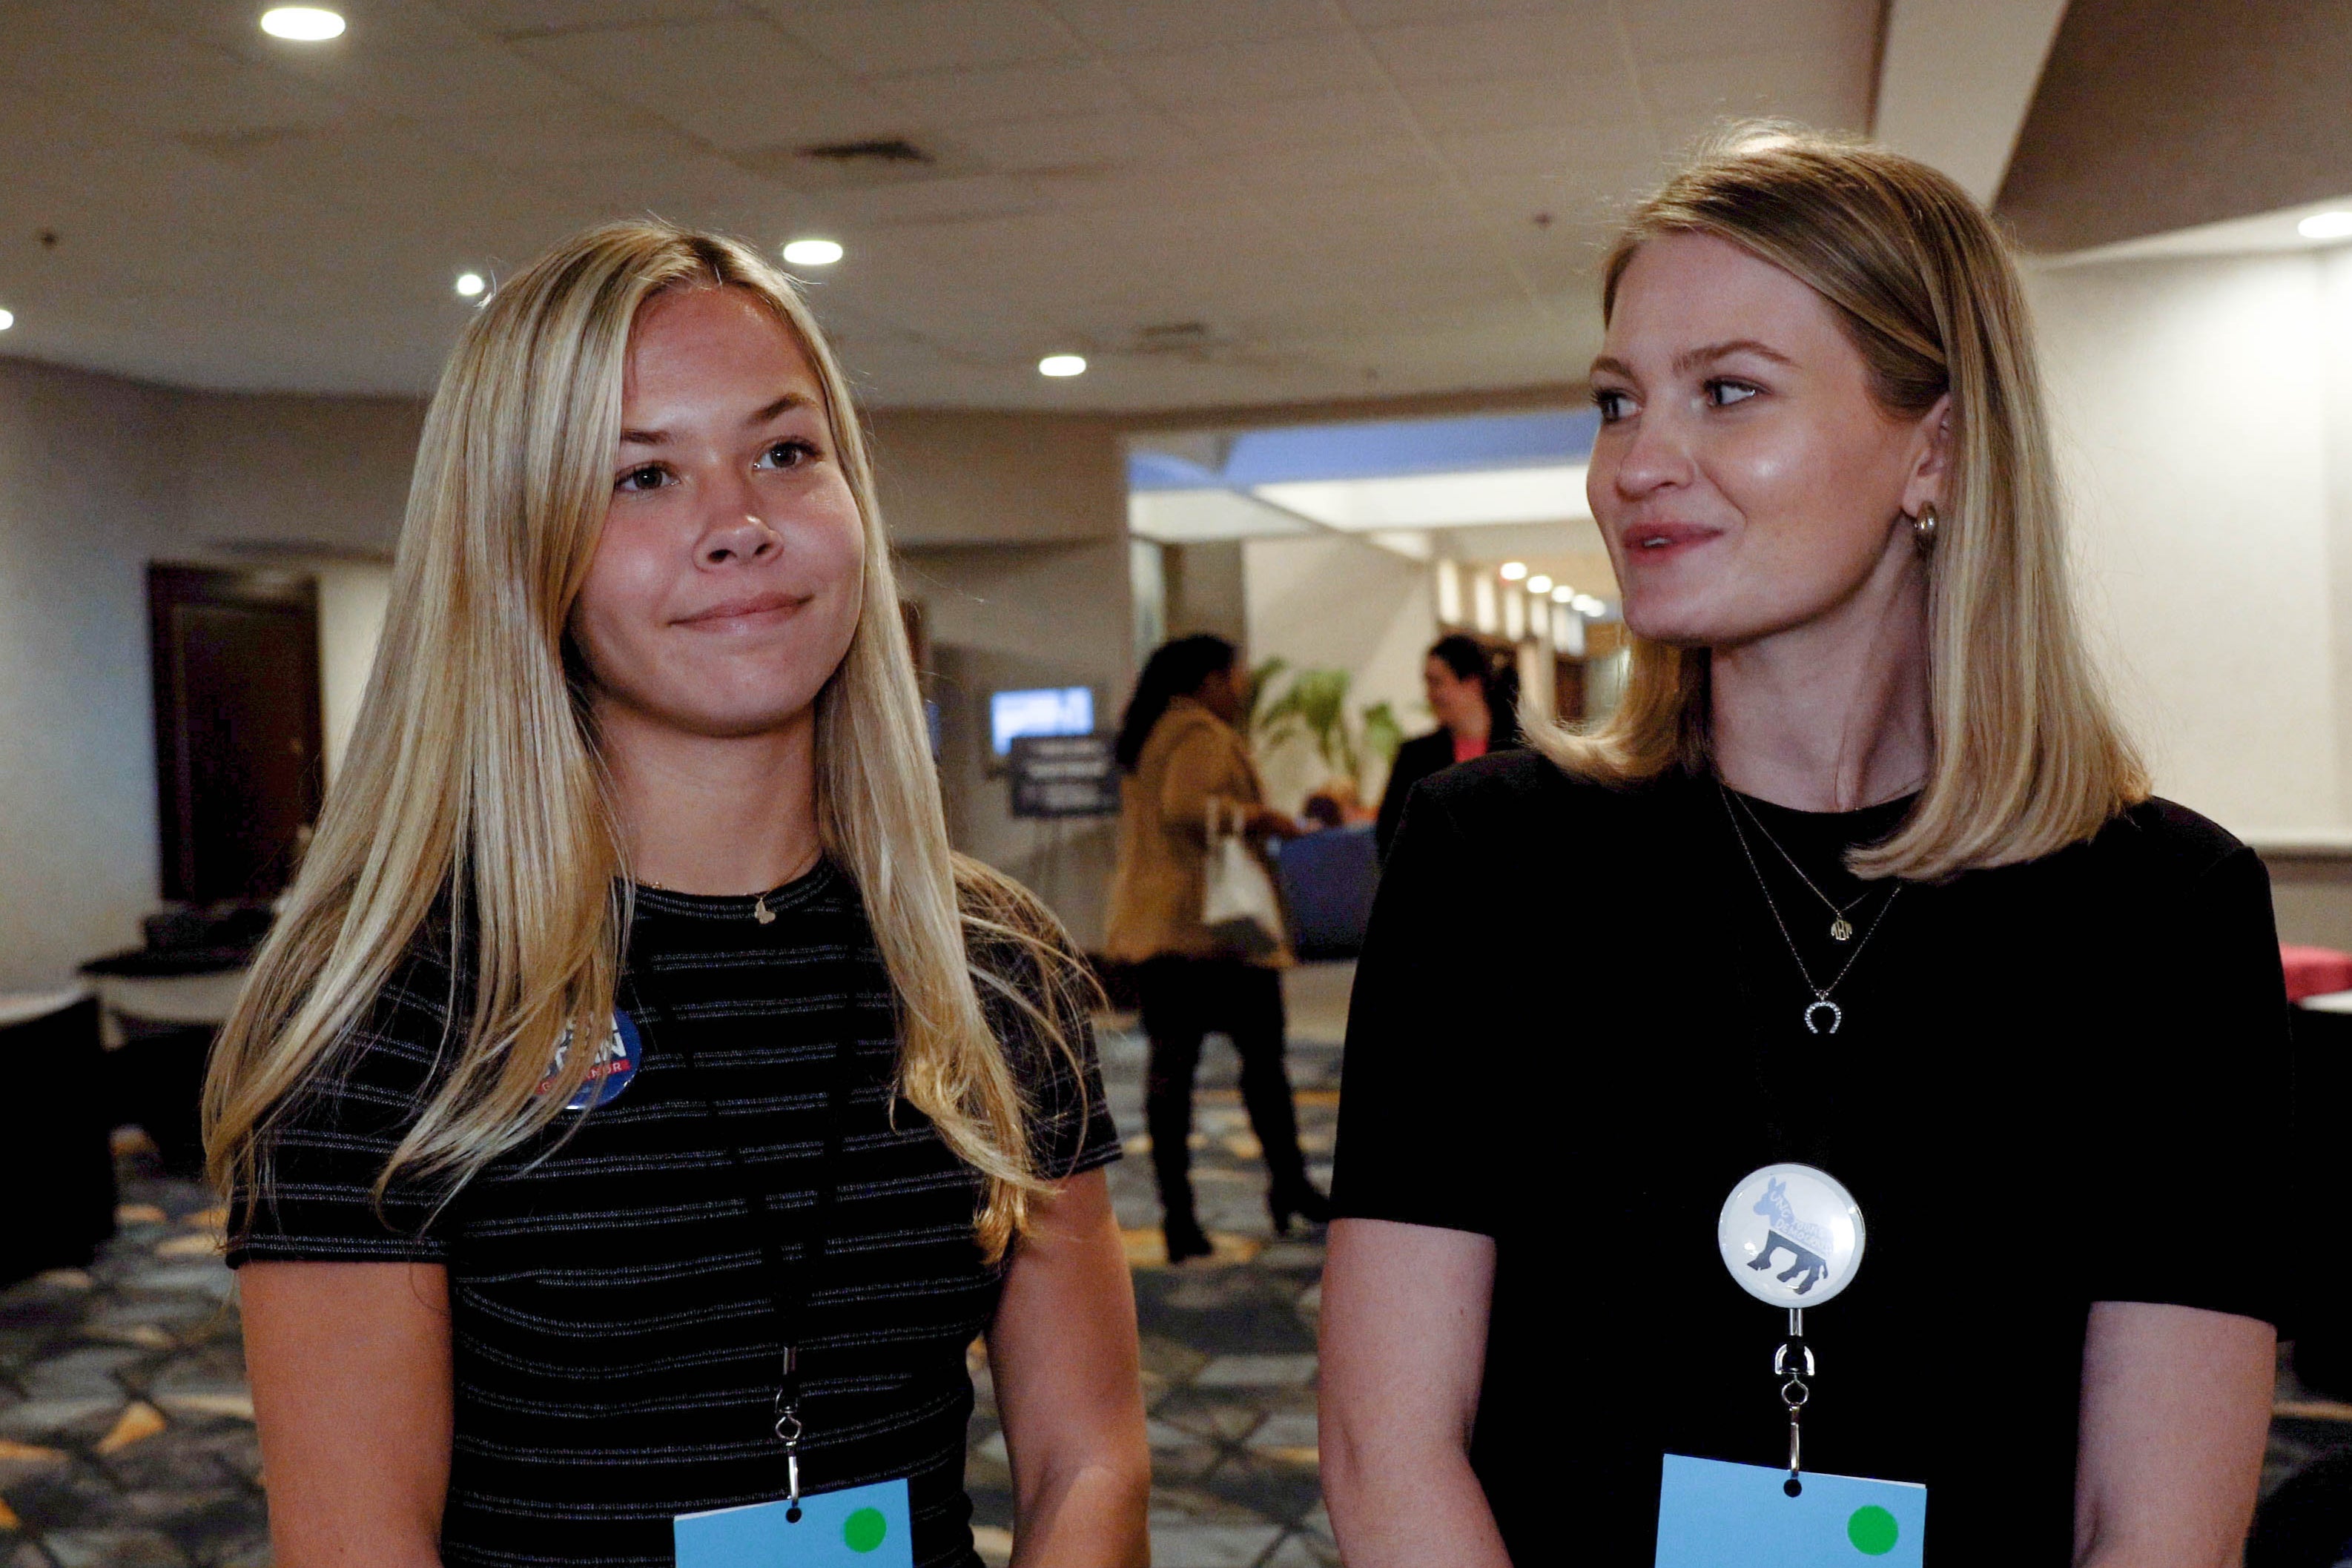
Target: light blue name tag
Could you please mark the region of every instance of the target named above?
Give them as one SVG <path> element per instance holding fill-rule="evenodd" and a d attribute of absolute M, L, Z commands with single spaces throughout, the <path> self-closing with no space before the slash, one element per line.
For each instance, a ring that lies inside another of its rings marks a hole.
<path fill-rule="evenodd" d="M 798 1521 L 788 1521 L 789 1502 L 782 1500 L 678 1516 L 673 1521 L 677 1568 L 912 1568 L 908 1493 L 906 1479 L 899 1479 L 802 1497 Z"/>
<path fill-rule="evenodd" d="M 1924 1486 L 1827 1474 L 1804 1474 L 1798 1497 L 1786 1495 L 1787 1470 L 1671 1455 L 1664 1456 L 1654 1568 L 1920 1568 L 1927 1494 Z"/>

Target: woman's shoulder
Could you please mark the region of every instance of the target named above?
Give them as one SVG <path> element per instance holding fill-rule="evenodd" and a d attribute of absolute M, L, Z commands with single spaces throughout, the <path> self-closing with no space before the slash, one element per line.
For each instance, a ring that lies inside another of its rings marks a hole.
<path fill-rule="evenodd" d="M 2086 846 L 2091 856 L 2105 868 L 2158 883 L 2182 884 L 2195 883 L 2215 869 L 2233 862 L 2258 866 L 2258 859 L 2247 845 L 2223 827 L 2189 808 L 2153 795 L 2112 818 Z"/>
<path fill-rule="evenodd" d="M 1420 764 L 1423 771 L 1433 771 L 1435 767 L 1452 765 L 1454 752 L 1453 736 L 1447 729 L 1441 727 L 1429 733 L 1404 740 L 1399 746 L 1394 768 L 1402 769 L 1414 763 Z"/>
<path fill-rule="evenodd" d="M 1424 814 L 1448 817 L 1466 838 L 1514 840 L 1537 822 L 1552 831 L 1636 829 L 1676 799 L 1679 780 L 1668 778 L 1620 785 L 1572 775 L 1534 749 L 1511 747 L 1446 768 L 1424 779 L 1412 793 Z"/>

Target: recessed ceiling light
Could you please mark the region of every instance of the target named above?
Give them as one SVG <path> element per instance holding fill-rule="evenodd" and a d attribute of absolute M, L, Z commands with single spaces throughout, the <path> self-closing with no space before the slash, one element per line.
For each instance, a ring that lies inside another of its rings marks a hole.
<path fill-rule="evenodd" d="M 345 30 L 345 19 L 334 11 L 311 6 L 279 6 L 262 14 L 259 26 L 266 34 L 283 39 L 306 42 L 326 41 L 341 36 Z"/>
<path fill-rule="evenodd" d="M 1553 586 L 1552 580 L 1547 575 L 1539 573 L 1529 577 L 1527 580 L 1526 587 L 1530 593 L 1541 595 L 1549 593 Z"/>
<path fill-rule="evenodd" d="M 2304 218 L 2297 225 L 2299 234 L 2305 237 L 2315 239 L 2335 239 L 2352 236 L 2352 211 L 2332 210 Z"/>
<path fill-rule="evenodd" d="M 1570 585 L 1560 584 L 1551 590 L 1551 598 L 1555 603 L 1569 604 L 1578 596 Z"/>
<path fill-rule="evenodd" d="M 469 271 L 459 275 L 454 285 L 456 292 L 461 297 L 472 298 L 484 293 L 487 287 L 486 280 L 478 274 Z"/>
<path fill-rule="evenodd" d="M 1522 561 L 1510 561 L 1503 564 L 1500 569 L 1500 577 L 1507 581 L 1517 581 L 1525 579 L 1528 574 L 1528 567 Z"/>
<path fill-rule="evenodd" d="M 1599 617 L 1606 612 L 1607 606 L 1603 601 L 1590 595 L 1577 595 L 1571 600 L 1572 607 L 1586 617 Z"/>
<path fill-rule="evenodd" d="M 5 331 L 14 327 L 15 318 L 12 312 L 5 309 L 0 309 L 0 331 Z"/>
<path fill-rule="evenodd" d="M 1084 373 L 1087 368 L 1087 361 L 1081 356 L 1074 354 L 1053 354 L 1041 359 L 1037 367 L 1039 373 L 1047 377 L 1059 378 L 1074 377 Z"/>
<path fill-rule="evenodd" d="M 824 267 L 839 262 L 844 256 L 844 247 L 836 242 L 828 239 L 804 238 L 790 242 L 782 248 L 782 256 L 788 265 L 805 267 Z"/>

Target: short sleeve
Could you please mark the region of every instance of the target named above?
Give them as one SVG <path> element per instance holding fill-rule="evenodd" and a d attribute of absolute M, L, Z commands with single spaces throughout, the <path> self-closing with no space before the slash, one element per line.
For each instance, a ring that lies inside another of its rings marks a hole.
<path fill-rule="evenodd" d="M 1031 1155 L 1035 1170 L 1047 1180 L 1061 1180 L 1109 1164 L 1121 1156 L 1122 1145 L 1105 1095 L 1097 1042 L 1075 967 L 1056 1009 L 1046 1007 L 1045 985 L 1034 956 L 994 946 L 980 955 L 980 963 L 1020 993 L 1021 1002 L 991 986 L 982 987 L 982 1007 L 1028 1107 Z M 1037 1014 L 1059 1012 L 1065 1038 L 1055 1041 Z M 1082 963 L 1064 948 L 1063 957 L 1074 966 Z"/>
<path fill-rule="evenodd" d="M 2239 846 L 2188 882 L 2176 902 L 2149 921 L 2150 949 L 2119 988 L 2138 995 L 2140 1029 L 2107 1044 L 2109 1092 L 2093 1103 L 2085 1233 L 2089 1299 L 2174 1304 L 2279 1322 L 2285 1312 L 2293 1243 L 2284 1121 L 2291 1098 L 2290 1021 L 2266 873 L 2252 852 Z"/>
<path fill-rule="evenodd" d="M 411 963 L 383 990 L 363 1023 L 340 1043 L 310 1082 L 299 1089 L 267 1126 L 260 1140 L 262 1181 L 257 1190 L 242 1185 L 232 1192 L 227 1260 L 233 1268 L 256 1260 L 446 1262 L 448 1250 L 440 1222 L 447 1182 L 423 1176 L 394 1181 L 379 1198 L 375 1186 L 404 1135 L 414 1126 L 435 1078 L 449 1008 L 447 971 L 438 966 Z"/>
<path fill-rule="evenodd" d="M 1490 988 L 1495 956 L 1477 952 L 1477 915 L 1493 902 L 1473 887 L 1480 858 L 1466 842 L 1444 799 L 1425 783 L 1412 788 L 1377 892 L 1351 1000 L 1343 1063 L 1332 1194 L 1336 1214 L 1495 1235 L 1501 1217 L 1493 1196 L 1506 1187 L 1494 1173 L 1500 1143 L 1493 1123 L 1493 1080 L 1473 1058 L 1464 1001 Z"/>

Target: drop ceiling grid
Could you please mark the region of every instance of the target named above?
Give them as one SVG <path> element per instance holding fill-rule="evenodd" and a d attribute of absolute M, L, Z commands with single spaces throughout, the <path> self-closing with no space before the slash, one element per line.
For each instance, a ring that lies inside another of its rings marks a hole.
<path fill-rule="evenodd" d="M 67 233 L 76 271 L 0 245 L 0 292 L 45 304 L 8 346 L 173 381 L 404 392 L 425 386 L 462 312 L 443 293 L 458 265 L 511 266 L 570 227 L 614 212 L 651 210 L 769 239 L 828 225 L 852 243 L 853 261 L 816 298 L 851 340 L 872 344 L 886 400 L 1139 407 L 1202 394 L 1253 402 L 1334 395 L 1373 369 L 1388 390 L 1444 390 L 1526 379 L 1534 344 L 1574 339 L 1606 214 L 1654 175 L 1666 135 L 1722 108 L 1776 107 L 1854 123 L 1866 101 L 1877 0 L 346 0 L 348 45 L 309 54 L 258 36 L 248 0 L 84 0 L 11 7 L 14 67 L 0 59 L 0 137 L 57 174 L 0 179 L 11 212 L 41 214 Z M 884 133 L 939 146 L 946 178 L 838 189 L 782 172 L 806 141 Z M 1139 329 L 1199 321 L 1224 366 L 1130 351 Z M 1029 369 L 1036 351 L 1078 340 L 1119 373 L 1045 387 Z M 103 318 L 108 300 L 68 298 L 84 289 L 135 290 L 156 314 L 143 329 Z M 102 116 L 136 115 L 147 166 Z"/>

